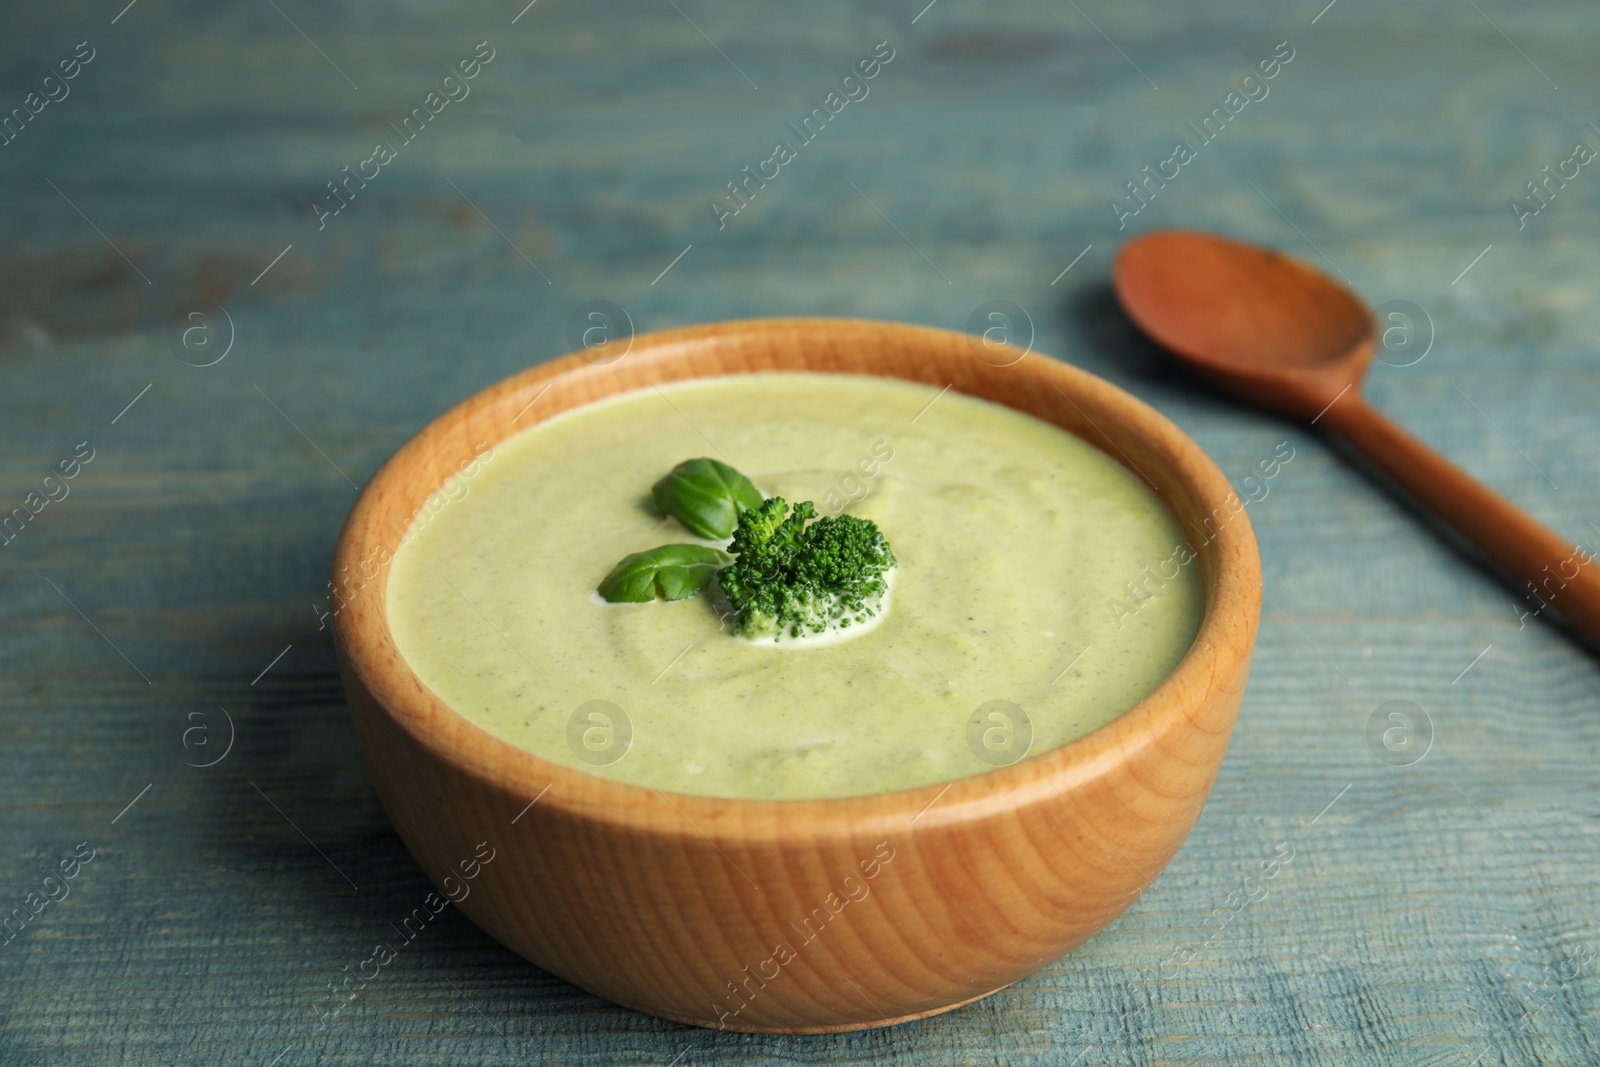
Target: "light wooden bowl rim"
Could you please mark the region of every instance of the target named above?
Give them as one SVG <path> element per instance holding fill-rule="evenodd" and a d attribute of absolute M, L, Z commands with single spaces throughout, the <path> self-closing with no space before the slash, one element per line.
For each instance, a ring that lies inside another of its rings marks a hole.
<path fill-rule="evenodd" d="M 493 409 L 508 427 L 490 446 L 538 424 L 538 417 L 515 423 L 509 417 L 562 375 L 605 372 L 575 353 L 532 366 L 459 402 L 415 434 L 378 470 L 362 491 L 341 531 L 334 561 L 336 597 L 341 572 L 384 552 L 384 562 L 334 618 L 335 633 L 356 676 L 384 710 L 416 743 L 495 786 L 515 802 L 557 806 L 572 817 L 622 830 L 688 838 L 734 835 L 747 845 L 796 840 L 854 839 L 897 830 L 923 819 L 925 829 L 1023 807 L 1069 790 L 1131 760 L 1145 745 L 1156 744 L 1208 702 L 1252 650 L 1255 625 L 1237 626 L 1237 619 L 1255 620 L 1259 610 L 1260 570 L 1254 534 L 1242 509 L 1193 551 L 1212 560 L 1206 607 L 1195 640 L 1175 669 L 1145 698 L 1111 722 L 1074 741 L 1012 764 L 964 778 L 885 793 L 826 799 L 753 799 L 698 796 L 623 783 L 555 764 L 488 733 L 451 709 L 425 686 L 400 655 L 386 621 L 387 579 L 398 534 L 378 530 L 374 515 L 386 494 L 412 495 L 430 453 L 466 421 Z M 1004 371 L 1030 375 L 1117 417 L 1122 427 L 1167 449 L 1169 467 L 1209 512 L 1237 498 L 1222 471 L 1184 432 L 1144 402 L 1088 372 L 1035 352 Z M 947 345 L 964 334 L 930 327 L 862 319 L 786 318 L 738 320 L 661 331 L 634 337 L 627 361 L 746 334 L 785 335 L 873 330 L 903 342 Z M 658 379 L 664 381 L 723 376 L 724 372 Z M 420 494 L 423 500 L 440 486 L 442 477 Z M 1132 462 L 1108 452 L 1127 468 Z"/>

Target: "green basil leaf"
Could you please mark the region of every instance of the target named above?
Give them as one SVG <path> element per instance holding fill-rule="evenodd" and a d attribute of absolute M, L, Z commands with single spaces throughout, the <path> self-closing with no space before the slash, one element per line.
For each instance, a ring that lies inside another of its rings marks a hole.
<path fill-rule="evenodd" d="M 694 535 L 710 540 L 730 538 L 740 513 L 761 503 L 763 497 L 749 479 L 727 464 L 708 458 L 696 458 L 681 463 L 652 487 L 652 494 L 660 513 L 675 518 Z"/>
<path fill-rule="evenodd" d="M 729 563 L 732 558 L 718 549 L 693 544 L 668 544 L 649 551 L 630 554 L 622 559 L 598 586 L 598 592 L 606 601 L 614 603 L 641 603 L 660 598 L 671 601 L 689 598 L 703 591 L 717 571 Z"/>

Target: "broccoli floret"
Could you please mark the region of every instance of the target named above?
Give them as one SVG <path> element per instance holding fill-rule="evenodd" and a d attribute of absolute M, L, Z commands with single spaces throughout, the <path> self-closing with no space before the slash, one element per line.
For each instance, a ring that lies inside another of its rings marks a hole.
<path fill-rule="evenodd" d="M 799 502 L 791 512 L 785 499 L 773 497 L 740 514 L 728 551 L 736 558 L 716 576 L 734 612 L 732 631 L 748 637 L 796 637 L 849 627 L 877 614 L 887 589 L 886 573 L 897 564 L 894 553 L 874 523 L 848 515 L 817 519 L 813 502 Z"/>

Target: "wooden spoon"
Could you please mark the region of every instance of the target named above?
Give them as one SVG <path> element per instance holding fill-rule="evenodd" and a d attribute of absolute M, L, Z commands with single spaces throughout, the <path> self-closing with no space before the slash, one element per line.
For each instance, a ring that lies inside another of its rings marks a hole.
<path fill-rule="evenodd" d="M 1114 267 L 1114 286 L 1123 308 L 1141 329 L 1212 382 L 1247 401 L 1329 429 L 1346 440 L 1431 510 L 1600 644 L 1600 571 L 1587 551 L 1574 546 L 1476 480 L 1368 404 L 1357 388 L 1376 351 L 1373 314 L 1356 295 L 1306 264 L 1279 253 L 1213 235 L 1183 231 L 1159 231 L 1141 236 L 1125 244 Z"/>

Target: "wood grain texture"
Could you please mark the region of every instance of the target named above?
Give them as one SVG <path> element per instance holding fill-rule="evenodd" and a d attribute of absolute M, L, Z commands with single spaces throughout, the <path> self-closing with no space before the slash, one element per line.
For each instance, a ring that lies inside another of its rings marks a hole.
<path fill-rule="evenodd" d="M 1190 440 L 1151 409 L 1096 378 L 1020 349 L 980 348 L 967 333 L 849 320 L 775 318 L 661 332 L 554 360 L 475 394 L 420 431 L 370 481 L 345 524 L 334 559 L 335 636 L 351 708 L 381 798 L 403 840 L 435 883 L 496 938 L 546 969 L 621 1005 L 719 1030 L 814 1033 L 882 1026 L 944 1011 L 1011 984 L 1084 941 L 1128 906 L 1171 858 L 1196 819 L 1223 757 L 1248 673 L 1259 613 L 1260 565 L 1248 518 L 1226 478 Z M 1170 507 L 1192 543 L 1207 607 L 1193 646 L 1167 679 L 1128 713 L 1070 745 L 976 776 L 888 794 L 815 801 L 734 800 L 665 793 L 567 769 L 491 736 L 451 711 L 404 663 L 389 629 L 386 590 L 390 563 L 423 503 L 475 456 L 525 428 L 596 399 L 684 379 L 768 371 L 805 371 L 891 376 L 952 389 L 1016 407 L 1086 438 L 1145 480 Z M 471 859 L 480 841 L 493 863 Z"/>
<path fill-rule="evenodd" d="M 1520 231 L 1506 201 L 1583 138 L 1600 90 L 1600 9 L 1568 0 L 1529 7 L 1451 0 L 1302 7 L 1245 0 L 1195 7 L 1078 3 L 1137 70 L 1068 5 L 1045 3 L 908 5 L 745 5 L 612 3 L 501 5 L 276 4 L 361 86 L 357 92 L 272 7 L 141 0 L 111 25 L 123 3 L 0 5 L 0 81 L 13 108 L 84 38 L 100 55 L 0 158 L 0 482 L 13 506 L 86 437 L 99 456 L 0 558 L 0 907 L 11 908 L 80 840 L 100 849 L 65 900 L 0 949 L 0 1063 L 14 1064 L 499 1065 L 1168 1065 L 1590 1064 L 1600 1059 L 1599 930 L 1593 891 L 1600 841 L 1600 672 L 1585 654 L 1360 473 L 1328 439 L 1233 403 L 1174 365 L 1128 325 L 1107 290 L 1111 256 L 1129 234 L 1172 225 L 1233 233 L 1342 272 L 1368 303 L 1412 300 L 1433 323 L 1430 354 L 1381 352 L 1366 385 L 1373 404 L 1568 539 L 1590 538 L 1596 515 L 1600 186 L 1589 166 Z M 1106 378 L 1152 404 L 1204 447 L 1239 489 L 1283 440 L 1296 456 L 1248 511 L 1261 548 L 1266 596 L 1256 656 L 1227 757 L 1196 828 L 1153 886 L 1097 937 L 1032 976 L 974 1005 L 901 1027 L 807 1038 L 698 1031 L 611 1005 L 522 960 L 450 907 L 318 1031 L 331 991 L 433 888 L 391 828 L 364 765 L 321 614 L 332 547 L 360 484 L 420 426 L 460 398 L 565 351 L 571 310 L 595 297 L 622 304 L 640 330 L 765 315 L 855 315 L 961 329 L 985 300 L 1012 299 L 1032 317 L 1038 349 Z M 474 42 L 488 38 L 500 53 L 473 89 L 323 231 L 307 205 Z M 872 88 L 720 232 L 705 203 L 881 39 L 900 51 Z M 1106 205 L 1282 39 L 1297 58 L 1122 231 Z M 1409 768 L 1381 763 L 1364 736 L 1377 707 L 1410 699 L 1432 718 L 1434 749 Z M 172 329 L 200 297 L 224 304 L 239 331 L 232 354 L 204 371 L 172 357 Z M 1299 850 L 1263 900 L 1212 918 L 1282 841 Z M 220 705 L 238 726 L 232 754 L 210 769 L 181 739 L 206 711 L 221 742 Z M 149 286 L 45 180 L 50 179 L 154 281 Z M 552 279 L 549 286 L 445 177 Z M 695 25 L 761 86 L 752 91 Z"/>

